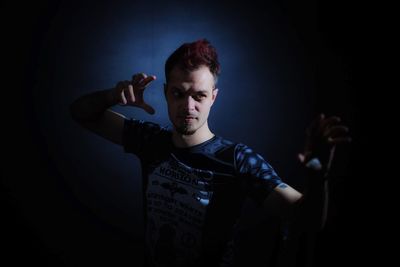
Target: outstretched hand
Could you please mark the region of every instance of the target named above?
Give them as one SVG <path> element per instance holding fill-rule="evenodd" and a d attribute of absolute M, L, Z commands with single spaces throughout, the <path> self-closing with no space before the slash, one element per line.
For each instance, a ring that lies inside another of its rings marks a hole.
<path fill-rule="evenodd" d="M 306 131 L 306 139 L 304 151 L 298 155 L 298 157 L 301 163 L 305 164 L 309 163 L 311 159 L 318 158 L 320 165 L 313 167 L 317 169 L 323 170 L 326 175 L 329 172 L 331 164 L 334 158 L 335 149 L 336 145 L 351 142 L 351 139 L 348 134 L 349 130 L 346 126 L 341 123 L 341 118 L 334 116 L 327 117 L 323 114 L 320 114 L 309 126 Z"/>
<path fill-rule="evenodd" d="M 149 84 L 157 78 L 153 75 L 149 76 L 143 73 L 139 73 L 132 76 L 132 81 L 122 81 L 117 84 L 114 90 L 114 97 L 120 105 L 126 105 L 135 106 L 143 109 L 150 114 L 154 114 L 155 112 L 154 108 L 147 104 L 144 100 L 143 95 L 144 91 Z"/>

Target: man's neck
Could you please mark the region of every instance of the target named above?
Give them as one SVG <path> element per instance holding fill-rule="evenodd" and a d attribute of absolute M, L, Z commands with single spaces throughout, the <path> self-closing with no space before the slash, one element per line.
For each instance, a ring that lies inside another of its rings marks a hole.
<path fill-rule="evenodd" d="M 197 130 L 194 134 L 190 135 L 186 135 L 178 133 L 174 128 L 172 138 L 174 146 L 181 148 L 186 148 L 194 146 L 202 143 L 214 137 L 214 135 L 206 125 L 203 125 L 206 127 L 203 127 Z"/>

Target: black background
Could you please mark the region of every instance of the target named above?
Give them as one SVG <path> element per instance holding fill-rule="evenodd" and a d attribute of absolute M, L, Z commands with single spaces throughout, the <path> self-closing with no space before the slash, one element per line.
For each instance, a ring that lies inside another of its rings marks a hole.
<path fill-rule="evenodd" d="M 46 66 L 48 54 L 43 53 L 43 40 L 54 38 L 49 33 L 53 21 L 66 2 L 60 1 L 41 1 L 40 3 L 18 4 L 3 4 L 9 17 L 1 19 L 5 35 L 3 41 L 6 70 L 3 74 L 3 153 L 4 165 L 2 177 L 2 238 L 3 247 L 1 261 L 8 262 L 7 266 L 38 263 L 42 266 L 75 266 L 92 265 L 135 266 L 142 254 L 142 248 L 137 244 L 141 236 L 139 230 L 129 231 L 122 221 L 124 216 L 113 219 L 111 212 L 106 216 L 99 216 L 103 209 L 114 209 L 119 202 L 107 208 L 101 202 L 96 210 L 71 188 L 78 185 L 68 182 L 69 177 L 59 164 L 63 159 L 53 157 L 51 143 L 42 128 L 43 122 L 48 127 L 51 109 L 37 108 L 52 99 L 38 99 L 34 89 L 44 78 L 37 70 L 42 65 L 48 71 L 52 66 Z M 368 198 L 363 197 L 373 194 L 363 173 L 369 161 L 361 161 L 361 148 L 367 141 L 366 135 L 361 132 L 362 112 L 362 100 L 354 76 L 354 72 L 361 48 L 358 10 L 356 4 L 343 1 L 330 2 L 316 1 L 299 2 L 291 1 L 280 1 L 269 5 L 280 11 L 279 18 L 291 26 L 288 32 L 298 35 L 298 43 L 287 46 L 302 46 L 300 63 L 287 54 L 281 65 L 295 66 L 288 70 L 289 75 L 309 73 L 303 69 L 312 70 L 313 75 L 302 78 L 303 84 L 313 84 L 312 88 L 299 98 L 308 108 L 303 111 L 291 110 L 288 115 L 281 115 L 285 123 L 297 123 L 289 119 L 297 111 L 302 120 L 295 126 L 299 131 L 294 142 L 278 153 L 273 165 L 287 176 L 291 175 L 289 159 L 284 156 L 298 150 L 302 133 L 301 126 L 319 111 L 340 115 L 350 127 L 353 139 L 352 145 L 342 151 L 345 164 L 339 169 L 337 178 L 332 185 L 332 209 L 326 230 L 321 234 L 315 256 L 315 266 L 334 266 L 375 260 L 375 244 L 371 241 L 374 237 L 368 220 L 376 216 Z M 261 9 L 263 2 L 248 1 L 234 5 L 220 1 L 210 5 L 219 11 L 230 5 L 229 12 L 242 15 L 237 24 L 230 26 L 244 32 L 240 24 L 244 21 L 250 25 L 261 25 L 264 20 Z M 285 133 L 289 128 L 282 127 L 276 131 L 282 131 L 282 142 L 275 146 L 284 148 L 285 139 L 290 139 L 292 132 Z M 262 151 L 275 147 L 254 141 L 254 145 Z M 92 167 L 87 170 L 73 170 L 76 175 L 85 177 Z M 254 33 L 253 38 L 262 44 L 264 36 Z M 128 214 L 129 204 L 121 213 L 132 219 Z M 96 14 L 96 3 L 86 3 L 85 7 L 93 6 Z M 182 5 L 179 1 L 169 1 L 169 5 Z M 156 6 L 161 3 L 137 3 Z M 90 181 L 79 186 L 91 187 Z M 127 3 L 118 4 L 110 2 L 110 6 L 123 5 Z M 233 137 L 243 138 L 245 133 Z M 45 92 L 50 92 L 50 88 L 44 88 Z M 58 139 L 57 144 L 66 142 Z M 75 136 L 67 142 L 74 142 Z M 84 67 L 76 72 L 85 71 Z M 73 17 L 74 9 L 69 14 Z"/>

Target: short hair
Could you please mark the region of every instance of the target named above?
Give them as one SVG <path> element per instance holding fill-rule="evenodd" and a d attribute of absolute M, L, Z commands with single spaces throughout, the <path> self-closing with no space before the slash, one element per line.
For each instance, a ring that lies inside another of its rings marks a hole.
<path fill-rule="evenodd" d="M 165 70 L 166 82 L 168 82 L 170 73 L 175 66 L 179 66 L 182 70 L 191 71 L 195 70 L 202 66 L 208 67 L 214 78 L 216 84 L 218 76 L 220 73 L 220 66 L 216 49 L 215 49 L 207 39 L 201 39 L 190 43 L 184 43 L 170 55 L 165 64 Z"/>

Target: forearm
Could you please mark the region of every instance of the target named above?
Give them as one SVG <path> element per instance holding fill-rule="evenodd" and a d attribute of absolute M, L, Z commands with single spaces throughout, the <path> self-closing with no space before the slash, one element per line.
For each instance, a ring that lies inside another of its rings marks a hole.
<path fill-rule="evenodd" d="M 116 99 L 113 94 L 113 89 L 108 89 L 106 90 L 98 91 L 84 95 L 75 100 L 70 106 L 71 115 L 73 119 L 79 122 L 87 122 L 94 121 L 100 118 L 106 110 L 112 106 L 116 105 L 118 103 Z"/>
<path fill-rule="evenodd" d="M 306 168 L 305 173 L 305 187 L 302 198 L 299 203 L 296 210 L 296 220 L 298 225 L 302 231 L 319 231 L 324 227 L 326 220 L 328 208 L 328 198 L 329 200 L 328 192 L 328 180 L 324 179 L 324 178 L 321 172 Z"/>

